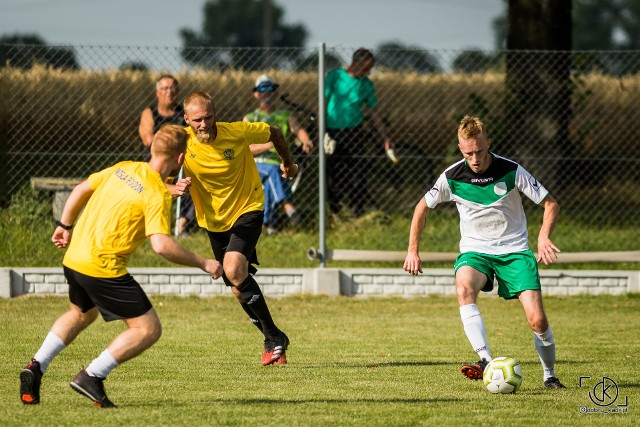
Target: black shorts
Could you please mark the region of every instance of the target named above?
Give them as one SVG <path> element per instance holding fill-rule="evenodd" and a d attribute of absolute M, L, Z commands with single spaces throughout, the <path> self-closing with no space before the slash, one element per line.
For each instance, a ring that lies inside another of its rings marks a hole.
<path fill-rule="evenodd" d="M 141 316 L 153 307 L 147 296 L 141 287 L 130 274 L 115 278 L 98 278 L 85 275 L 63 265 L 65 277 L 69 285 L 69 298 L 72 303 L 77 306 L 85 313 L 96 306 L 106 322 L 122 319 L 129 319 Z"/>
<path fill-rule="evenodd" d="M 253 265 L 259 265 L 256 252 L 256 246 L 262 231 L 264 211 L 252 211 L 244 214 L 240 216 L 229 230 L 222 232 L 215 232 L 207 231 L 213 252 L 216 259 L 222 263 L 226 252 L 232 251 L 242 253 L 249 261 L 249 273 L 253 275 L 258 271 Z"/>

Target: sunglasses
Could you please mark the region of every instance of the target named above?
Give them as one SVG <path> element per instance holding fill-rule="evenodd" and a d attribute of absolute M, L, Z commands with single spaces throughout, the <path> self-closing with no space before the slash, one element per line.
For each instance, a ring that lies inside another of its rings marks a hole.
<path fill-rule="evenodd" d="M 273 86 L 260 86 L 255 90 L 258 92 L 264 93 L 265 92 L 274 92 L 277 88 Z"/>

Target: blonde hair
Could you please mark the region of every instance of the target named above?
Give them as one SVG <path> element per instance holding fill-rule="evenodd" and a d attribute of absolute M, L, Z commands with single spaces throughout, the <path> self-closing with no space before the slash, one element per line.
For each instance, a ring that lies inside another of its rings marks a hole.
<path fill-rule="evenodd" d="M 205 105 L 209 105 L 215 109 L 212 98 L 208 93 L 196 91 L 191 93 L 184 99 L 183 103 L 183 107 L 185 112 L 190 105 L 194 104 Z"/>
<path fill-rule="evenodd" d="M 180 153 L 184 153 L 186 151 L 187 141 L 189 137 L 187 133 L 182 126 L 171 124 L 163 124 L 154 136 L 151 146 L 151 152 L 152 156 L 161 156 L 172 157 Z"/>
<path fill-rule="evenodd" d="M 488 132 L 484 124 L 479 118 L 474 116 L 466 115 L 462 119 L 458 128 L 458 135 L 464 139 L 474 139 L 478 138 L 482 136 L 487 140 L 489 140 Z"/>

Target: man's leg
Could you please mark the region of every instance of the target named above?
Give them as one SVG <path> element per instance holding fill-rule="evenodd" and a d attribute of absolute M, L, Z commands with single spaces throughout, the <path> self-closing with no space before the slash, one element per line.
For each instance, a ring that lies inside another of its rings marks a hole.
<path fill-rule="evenodd" d="M 241 303 L 246 305 L 260 322 L 265 338 L 265 349 L 263 353 L 261 364 L 265 365 L 276 364 L 286 364 L 286 350 L 289 344 L 289 339 L 283 332 L 278 329 L 273 320 L 265 299 L 258 285 L 253 276 L 248 273 L 249 262 L 241 252 L 230 251 L 225 254 L 223 265 L 227 279 L 233 284 L 232 290 Z"/>
<path fill-rule="evenodd" d="M 282 204 L 287 202 L 287 199 L 290 195 L 287 179 L 282 178 L 280 169 L 278 165 L 265 164 L 263 165 L 268 172 L 268 179 L 263 180 L 263 189 L 265 193 L 265 223 L 268 226 L 267 231 L 275 232 L 281 225 L 279 222 L 280 216 L 279 209 Z M 291 213 L 287 212 L 288 216 Z"/>
<path fill-rule="evenodd" d="M 143 315 L 129 319 L 123 319 L 128 328 L 117 336 L 108 347 L 83 370 L 79 373 L 70 384 L 73 389 L 91 399 L 98 407 L 111 407 L 115 406 L 108 398 L 104 389 L 103 381 L 112 370 L 120 364 L 137 356 L 150 347 L 160 338 L 162 331 L 161 324 L 156 311 L 152 308 Z"/>
<path fill-rule="evenodd" d="M 356 216 L 361 216 L 365 212 L 367 205 L 374 201 L 369 194 L 366 176 L 370 173 L 371 167 L 366 152 L 366 134 L 360 127 L 352 130 L 349 136 L 349 140 L 345 147 L 348 152 L 347 158 L 351 167 L 349 171 L 343 178 L 345 179 L 347 196 L 349 199 L 351 208 Z"/>
<path fill-rule="evenodd" d="M 144 314 L 135 318 L 127 319 L 123 319 L 128 328 L 117 336 L 112 342 L 107 349 L 120 364 L 137 356 L 157 342 L 162 333 L 162 326 L 155 310 L 152 308 Z M 90 364 L 87 370 L 90 370 Z"/>
<path fill-rule="evenodd" d="M 254 324 L 260 332 L 264 334 L 261 322 L 260 321 L 255 314 L 248 304 L 244 301 L 240 293 L 235 286 L 229 285 L 232 292 L 238 301 L 242 308 L 248 316 L 252 324 Z"/>
<path fill-rule="evenodd" d="M 326 155 L 325 157 L 327 188 L 327 195 L 331 213 L 335 214 L 339 213 L 341 207 L 340 203 L 341 201 L 338 195 L 337 181 L 338 159 L 339 155 L 334 152 Z M 336 137 L 336 131 L 329 131 L 328 129 L 326 136 L 330 135 L 331 139 Z M 335 144 L 334 151 L 338 144 Z M 319 149 L 323 149 L 322 145 Z"/>
<path fill-rule="evenodd" d="M 465 333 L 472 347 L 479 357 L 479 362 L 475 363 L 466 364 L 461 367 L 461 371 L 468 379 L 478 380 L 482 378 L 482 374 L 487 363 L 491 361 L 491 357 L 486 335 L 486 329 L 481 315 L 476 303 L 477 295 L 487 282 L 487 276 L 479 271 L 471 267 L 465 266 L 459 268 L 456 272 L 456 292 L 458 299 L 460 310 L 460 314 Z"/>
<path fill-rule="evenodd" d="M 261 290 L 252 275 L 257 271 L 254 266 L 259 264 L 255 248 L 262 230 L 262 211 L 255 211 L 240 216 L 233 226 L 230 231 L 217 233 L 208 232 L 209 237 L 216 259 L 222 259 L 224 272 L 223 279 L 232 290 L 244 309 L 252 320 L 257 319 L 265 338 L 264 344 L 265 348 L 262 364 L 284 364 L 286 360 L 284 356 L 289 341 L 285 334 L 276 327 L 274 323 Z M 267 354 L 271 358 L 265 363 Z"/>
<path fill-rule="evenodd" d="M 552 330 L 548 323 L 542 300 L 542 296 L 541 291 L 535 290 L 526 290 L 521 292 L 518 296 L 526 315 L 528 323 L 533 332 L 534 345 L 539 356 L 543 369 L 543 378 L 545 385 L 549 388 L 565 388 L 559 381 L 555 375 L 554 366 L 555 368 L 556 353 L 555 342 Z"/>
<path fill-rule="evenodd" d="M 260 322 L 265 337 L 276 335 L 279 331 L 272 318 L 263 295 L 255 279 L 249 274 L 248 269 L 249 263 L 245 256 L 240 252 L 230 251 L 225 254 L 223 263 L 224 273 L 227 278 L 232 285 L 232 290 L 234 294 L 242 303 L 247 305 L 251 311 Z"/>
<path fill-rule="evenodd" d="M 267 228 L 268 233 L 273 233 L 276 231 L 275 226 L 274 213 L 273 215 L 276 196 L 271 181 L 271 170 L 270 165 L 263 163 L 258 163 L 256 164 L 261 180 L 265 199 L 264 202 L 264 210 L 263 223 Z"/>
<path fill-rule="evenodd" d="M 56 320 L 52 326 L 50 331 L 30 363 L 21 371 L 20 378 L 21 383 L 20 392 L 21 399 L 24 404 L 38 404 L 40 401 L 40 390 L 41 378 L 46 371 L 53 358 L 71 343 L 79 334 L 83 330 L 97 318 L 98 311 L 95 307 L 84 313 L 75 304 L 71 304 L 70 309 Z"/>
<path fill-rule="evenodd" d="M 215 258 L 220 261 L 224 262 L 225 254 L 230 242 L 231 235 L 231 231 L 218 233 L 208 232 L 208 235 Z M 240 294 L 235 287 L 233 282 L 230 281 L 224 273 L 222 278 L 225 283 L 232 291 L 242 308 L 248 316 L 250 320 L 262 334 L 263 332 L 262 325 L 254 313 L 249 306 L 249 305 L 244 302 Z"/>

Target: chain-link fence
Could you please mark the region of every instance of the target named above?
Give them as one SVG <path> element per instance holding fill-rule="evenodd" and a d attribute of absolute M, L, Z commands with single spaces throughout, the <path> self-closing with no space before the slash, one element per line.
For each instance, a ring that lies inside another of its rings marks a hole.
<path fill-rule="evenodd" d="M 361 165 L 364 182 L 343 201 L 342 210 L 332 213 L 326 225 L 353 224 L 352 235 L 328 238 L 327 246 L 361 249 L 405 250 L 413 207 L 446 166 L 458 160 L 456 127 L 464 114 L 480 115 L 489 128 L 493 151 L 518 161 L 544 184 L 562 205 L 562 218 L 573 224 L 570 237 L 582 243 L 572 250 L 635 250 L 639 239 L 637 214 L 640 210 L 640 145 L 635 143 L 640 113 L 636 106 L 640 93 L 640 52 L 508 52 L 389 50 L 376 52 L 376 67 L 371 75 L 388 131 L 395 143 L 396 165 L 385 155 L 382 138 L 367 115 L 364 125 L 367 135 L 363 150 L 349 160 Z M 9 209 L 12 197 L 29 189 L 33 178 L 80 178 L 123 159 L 142 159 L 142 145 L 138 132 L 141 111 L 155 100 L 155 80 L 167 72 L 179 79 L 182 97 L 194 90 L 208 91 L 215 99 L 219 121 L 237 121 L 258 107 L 251 91 L 258 76 L 267 73 L 279 86 L 279 107 L 292 110 L 314 139 L 315 149 L 307 155 L 292 140 L 292 149 L 303 172 L 291 198 L 308 232 L 318 230 L 318 148 L 324 146 L 318 137 L 318 49 L 231 49 L 213 48 L 189 49 L 138 47 L 86 47 L 0 46 L 5 65 L 0 71 L 0 99 L 2 208 Z M 456 234 L 455 207 L 448 205 L 429 218 L 432 231 L 444 227 Z M 328 48 L 324 60 L 327 70 L 350 63 L 353 48 Z M 402 223 L 399 229 L 389 225 L 389 236 L 373 243 L 362 217 L 384 224 Z M 540 209 L 526 204 L 531 223 L 539 224 Z M 357 197 L 365 197 L 364 212 L 353 212 L 352 203 Z M 286 214 L 276 226 L 283 231 L 290 229 Z M 3 246 L 10 252 L 12 243 L 3 237 Z M 436 241 L 436 249 L 454 251 L 456 247 L 439 248 Z M 344 179 L 349 170 L 332 178 Z"/>

